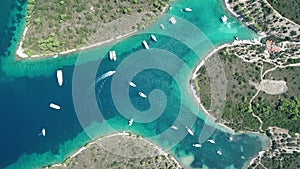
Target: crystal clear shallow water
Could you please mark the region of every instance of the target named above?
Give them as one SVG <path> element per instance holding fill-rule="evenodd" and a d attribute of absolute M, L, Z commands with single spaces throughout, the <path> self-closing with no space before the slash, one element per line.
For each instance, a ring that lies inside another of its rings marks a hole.
<path fill-rule="evenodd" d="M 229 17 L 229 28 L 220 23 L 219 18 L 224 12 L 221 5 L 221 1 L 200 1 L 189 1 L 175 2 L 170 13 L 177 16 L 178 25 L 174 26 L 167 23 L 169 16 L 165 17 L 144 32 L 155 32 L 159 41 L 155 43 L 148 40 L 150 47 L 162 49 L 154 57 L 152 53 L 142 51 L 141 41 L 149 38 L 149 34 L 142 34 L 128 39 L 111 47 L 117 51 L 118 57 L 117 64 L 107 61 L 105 50 L 111 46 L 88 50 L 84 52 L 72 54 L 55 60 L 49 58 L 16 62 L 10 57 L 14 50 L 15 41 L 13 41 L 10 49 L 1 59 L 2 76 L 1 85 L 1 111 L 2 117 L 0 134 L 6 137 L 1 139 L 1 145 L 6 145 L 1 154 L 0 168 L 15 163 L 7 168 L 32 168 L 63 160 L 68 155 L 94 137 L 112 132 L 126 130 L 135 132 L 149 138 L 173 153 L 175 157 L 189 168 L 191 162 L 193 167 L 207 166 L 211 168 L 223 168 L 233 165 L 238 168 L 242 167 L 244 163 L 262 149 L 259 139 L 248 135 L 234 136 L 234 143 L 229 143 L 227 135 L 217 130 L 202 131 L 204 115 L 198 111 L 194 101 L 187 91 L 190 72 L 204 54 L 216 45 L 231 41 L 236 34 L 241 38 L 251 38 L 256 36 L 250 31 Z M 190 145 L 198 141 L 200 135 L 210 134 L 216 141 L 216 145 L 211 145 L 205 142 L 200 150 L 195 148 Z M 12 31 L 2 39 L 19 39 L 21 32 L 22 24 L 15 28 L 0 27 Z M 55 70 L 62 67 L 64 72 L 64 86 L 60 88 L 56 85 Z M 138 70 L 143 69 L 135 75 L 132 80 L 138 85 L 138 89 L 127 88 L 127 78 L 131 76 L 128 70 Z M 124 96 L 113 91 L 125 91 L 130 99 L 131 110 L 128 104 L 122 105 L 118 98 Z M 61 104 L 63 110 L 55 111 L 48 108 L 49 101 L 55 101 Z M 9 10 L 6 19 L 23 13 L 18 10 Z M 141 123 L 134 123 L 131 129 L 127 127 L 127 119 L 132 117 Z M 99 80 L 101 76 L 107 72 L 117 69 L 115 75 Z M 136 95 L 139 89 L 149 95 L 149 99 L 142 99 Z M 191 127 L 195 132 L 194 138 L 186 134 L 185 125 Z M 191 14 L 180 12 L 181 8 L 188 6 L 195 10 Z M 37 135 L 43 126 L 47 128 L 47 136 L 43 138 Z M 177 132 L 166 130 L 174 123 L 180 128 Z M 153 114 L 158 113 L 158 118 L 153 117 L 152 121 L 144 123 Z M 195 160 L 188 163 L 184 163 L 189 155 Z M 159 29 L 159 23 L 165 23 L 166 30 Z M 87 133 L 82 133 L 82 126 L 86 127 L 95 124 L 88 128 Z M 222 157 L 215 154 L 219 148 L 223 153 Z M 75 67 L 71 66 L 77 62 L 85 63 Z M 157 61 L 162 61 L 168 57 L 172 57 L 161 64 Z M 154 89 L 160 89 L 164 94 L 157 91 L 150 93 Z M 95 58 L 105 58 L 101 63 Z M 155 63 L 148 69 L 148 63 Z M 189 21 L 180 20 L 179 16 Z M 20 2 L 20 6 L 24 6 L 24 2 Z M 95 75 L 97 76 L 94 90 Z M 153 112 L 143 112 L 151 109 Z M 177 61 L 179 57 L 183 62 Z M 99 125 L 93 121 L 101 122 Z M 22 19 L 15 22 L 21 23 Z M 7 48 L 3 46 L 2 51 Z M 11 4 L 15 8 L 16 4 Z M 246 159 L 241 159 L 243 155 Z M 196 118 L 195 114 L 200 117 Z"/>

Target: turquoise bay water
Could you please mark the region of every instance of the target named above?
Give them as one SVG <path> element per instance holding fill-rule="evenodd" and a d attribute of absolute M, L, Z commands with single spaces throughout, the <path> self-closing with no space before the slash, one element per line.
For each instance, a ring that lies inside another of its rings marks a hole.
<path fill-rule="evenodd" d="M 188 84 L 191 72 L 203 56 L 216 45 L 232 41 L 234 35 L 238 35 L 241 39 L 255 38 L 255 34 L 230 17 L 227 24 L 222 24 L 219 19 L 225 13 L 220 0 L 208 0 L 202 1 L 188 0 L 173 2 L 171 11 L 160 20 L 141 33 L 117 43 L 87 50 L 55 59 L 49 58 L 15 61 L 13 55 L 24 24 L 24 11 L 26 2 L 22 1 L 13 2 L 6 0 L 3 7 L 0 33 L 5 32 L 1 41 L 1 69 L 0 95 L 3 99 L 1 103 L 1 128 L 0 133 L 2 137 L 0 144 L 4 145 L 0 160 L 0 168 L 34 168 L 61 161 L 93 138 L 119 131 L 131 131 L 146 137 L 167 150 L 187 168 L 223 168 L 230 167 L 241 168 L 265 146 L 263 138 L 248 134 L 234 135 L 232 143 L 228 138 L 231 134 L 225 132 L 210 121 L 207 122 L 212 125 L 210 130 L 202 130 L 206 119 L 205 115 L 199 110 L 195 101 L 190 94 Z M 62 67 L 64 74 L 64 84 L 61 88 L 56 85 L 55 70 Z M 191 145 L 204 140 L 198 140 L 203 135 L 215 140 L 216 144 L 210 144 L 205 139 L 201 148 L 196 148 Z M 111 48 L 117 51 L 118 58 L 117 62 L 112 62 L 107 59 L 107 51 Z M 59 111 L 54 111 L 47 106 L 51 101 L 59 103 L 63 108 Z M 143 50 L 141 43 L 146 38 L 151 49 L 147 51 Z M 171 14 L 177 18 L 177 25 L 172 25 L 167 22 Z M 156 33 L 159 42 L 152 42 L 149 38 L 150 33 Z M 42 137 L 37 135 L 44 126 L 47 130 L 47 137 Z M 128 88 L 127 80 L 135 81 L 138 88 Z M 186 13 L 179 10 L 187 6 L 192 8 L 194 12 Z M 149 98 L 143 99 L 137 95 L 137 91 L 143 91 Z M 194 132 L 194 136 L 187 135 L 185 126 L 190 127 Z M 132 127 L 127 127 L 127 120 L 133 117 L 135 121 Z M 171 125 L 178 125 L 178 131 L 168 130 Z M 114 75 L 103 78 L 111 71 L 116 71 Z M 165 31 L 158 28 L 162 22 L 165 26 Z M 218 150 L 222 151 L 222 155 L 216 154 Z"/>

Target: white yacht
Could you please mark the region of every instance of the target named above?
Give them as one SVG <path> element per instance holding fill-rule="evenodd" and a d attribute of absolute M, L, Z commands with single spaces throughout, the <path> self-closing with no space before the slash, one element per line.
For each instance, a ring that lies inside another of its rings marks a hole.
<path fill-rule="evenodd" d="M 133 118 L 131 118 L 128 122 L 128 126 L 132 126 L 133 122 Z"/>
<path fill-rule="evenodd" d="M 138 92 L 139 96 L 144 97 L 142 98 L 147 98 L 147 97 L 144 93 L 140 92 Z"/>
<path fill-rule="evenodd" d="M 128 81 L 128 85 L 132 87 L 136 87 L 136 83 L 135 85 L 131 80 L 129 83 Z"/>
<path fill-rule="evenodd" d="M 193 148 L 194 147 L 200 148 L 202 145 L 198 143 L 192 144 Z"/>
<path fill-rule="evenodd" d="M 217 152 L 218 155 L 222 155 L 222 153 L 219 149 Z"/>
<path fill-rule="evenodd" d="M 144 49 L 149 49 L 149 47 L 146 41 L 144 39 L 143 42 L 142 42 L 144 47 L 146 48 Z"/>
<path fill-rule="evenodd" d="M 187 7 L 183 9 L 185 12 L 191 12 L 192 10 L 193 9 Z"/>
<path fill-rule="evenodd" d="M 175 129 L 173 130 L 178 130 L 178 127 L 174 125 L 173 125 L 169 128 Z"/>
<path fill-rule="evenodd" d="M 171 24 L 176 24 L 176 21 L 175 17 L 172 16 L 169 20 L 169 22 L 173 23 Z"/>
<path fill-rule="evenodd" d="M 211 139 L 207 140 L 207 141 L 213 144 L 215 144 L 215 141 Z"/>
<path fill-rule="evenodd" d="M 192 130 L 186 126 L 186 129 L 189 134 L 193 136 L 194 136 L 194 134 Z"/>
<path fill-rule="evenodd" d="M 117 57 L 116 59 L 116 52 L 114 51 L 109 51 L 109 56 L 110 60 L 115 61 L 116 61 Z"/>
<path fill-rule="evenodd" d="M 60 110 L 60 106 L 56 104 L 52 103 L 51 104 L 50 102 L 49 107 L 57 110 Z"/>
<path fill-rule="evenodd" d="M 150 34 L 152 35 L 150 36 L 152 40 L 156 42 L 157 40 L 156 36 L 154 34 Z"/>
<path fill-rule="evenodd" d="M 57 70 L 56 73 L 57 81 L 59 86 L 62 86 L 63 82 L 63 77 L 62 70 Z"/>
<path fill-rule="evenodd" d="M 166 29 L 165 28 L 163 24 L 160 24 L 160 28 L 162 29 Z"/>
<path fill-rule="evenodd" d="M 223 23 L 227 22 L 228 19 L 227 16 L 223 15 L 221 18 L 221 20 Z"/>

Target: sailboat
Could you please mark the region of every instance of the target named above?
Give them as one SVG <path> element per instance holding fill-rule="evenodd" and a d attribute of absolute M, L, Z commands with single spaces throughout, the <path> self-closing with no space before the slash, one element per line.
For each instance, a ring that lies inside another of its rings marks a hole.
<path fill-rule="evenodd" d="M 156 36 L 153 34 L 150 35 L 150 36 L 152 40 L 156 42 L 157 40 Z"/>
<path fill-rule="evenodd" d="M 215 144 L 215 141 L 211 139 L 207 140 L 207 141 L 213 144 Z"/>
<path fill-rule="evenodd" d="M 50 103 L 49 106 L 51 108 L 58 110 L 60 109 L 60 106 L 56 104 L 52 103 Z"/>

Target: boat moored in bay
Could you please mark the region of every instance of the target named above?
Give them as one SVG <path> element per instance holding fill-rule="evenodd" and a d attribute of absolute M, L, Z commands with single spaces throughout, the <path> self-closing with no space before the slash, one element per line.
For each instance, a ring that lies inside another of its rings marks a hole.
<path fill-rule="evenodd" d="M 149 47 L 146 41 L 144 39 L 143 42 L 142 42 L 144 47 L 146 48 L 144 49 L 149 49 Z"/>
<path fill-rule="evenodd" d="M 116 61 L 117 57 L 116 59 L 116 52 L 114 51 L 109 51 L 109 56 L 110 60 L 115 61 Z"/>
<path fill-rule="evenodd" d="M 152 40 L 156 42 L 157 40 L 156 36 L 153 34 L 150 35 L 150 36 Z"/>
<path fill-rule="evenodd" d="M 63 76 L 62 69 L 61 71 L 60 69 L 56 71 L 56 75 L 58 84 L 60 86 L 62 86 L 63 82 Z"/>
<path fill-rule="evenodd" d="M 144 97 L 142 98 L 147 98 L 147 97 L 144 93 L 140 92 L 138 92 L 139 96 Z"/>
<path fill-rule="evenodd" d="M 188 133 L 192 136 L 194 136 L 194 134 L 192 130 L 186 126 L 186 129 Z"/>

